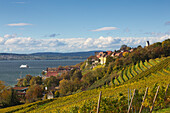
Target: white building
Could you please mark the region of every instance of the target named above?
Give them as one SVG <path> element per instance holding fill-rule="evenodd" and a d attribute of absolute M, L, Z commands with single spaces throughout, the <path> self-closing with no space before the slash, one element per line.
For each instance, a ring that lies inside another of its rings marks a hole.
<path fill-rule="evenodd" d="M 149 41 L 146 41 L 146 46 L 149 46 L 150 45 Z"/>

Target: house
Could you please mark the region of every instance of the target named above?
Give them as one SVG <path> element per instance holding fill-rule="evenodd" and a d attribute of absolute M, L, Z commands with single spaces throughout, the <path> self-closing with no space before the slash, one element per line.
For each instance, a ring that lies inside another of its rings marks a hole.
<path fill-rule="evenodd" d="M 11 89 L 13 89 L 17 91 L 18 92 L 27 92 L 25 91 L 29 88 L 27 87 L 20 87 L 16 86 Z"/>
<path fill-rule="evenodd" d="M 63 67 L 55 68 L 57 67 L 53 68 L 47 68 L 47 73 L 46 77 L 55 76 L 60 76 L 61 74 L 74 69 L 80 69 L 80 67 L 79 66 L 75 67 L 70 66 L 68 67 Z"/>
<path fill-rule="evenodd" d="M 123 52 L 118 52 L 120 53 L 116 53 L 115 56 L 118 57 L 122 57 L 123 56 Z"/>
<path fill-rule="evenodd" d="M 134 50 L 132 47 L 129 51 L 129 52 L 133 52 Z"/>
<path fill-rule="evenodd" d="M 53 99 L 54 97 L 54 93 L 53 95 L 52 91 L 49 91 L 47 94 L 47 99 Z"/>
<path fill-rule="evenodd" d="M 47 77 L 53 76 L 57 76 L 58 74 L 58 72 L 47 72 L 47 76 L 46 74 Z"/>
<path fill-rule="evenodd" d="M 100 60 L 100 62 L 102 65 L 106 63 L 106 60 L 108 55 L 103 55 L 99 58 Z"/>
<path fill-rule="evenodd" d="M 99 52 L 96 57 L 99 58 L 100 62 L 99 63 L 103 65 L 104 64 L 106 63 L 106 60 L 108 56 L 112 54 L 112 51 L 107 51 L 105 52 Z"/>
<path fill-rule="evenodd" d="M 20 87 L 16 86 L 11 89 L 14 89 L 17 93 L 17 95 L 24 96 L 25 96 L 26 92 L 27 89 L 28 91 L 28 87 Z"/>
<path fill-rule="evenodd" d="M 112 51 L 106 51 L 107 53 L 107 55 L 111 55 Z"/>
<path fill-rule="evenodd" d="M 49 77 L 52 76 L 56 76 L 60 75 L 65 72 L 66 72 L 66 69 L 64 68 L 47 68 L 47 75 L 45 76 Z"/>
<path fill-rule="evenodd" d="M 113 52 L 111 55 L 111 57 L 114 57 L 116 53 L 117 52 Z"/>
<path fill-rule="evenodd" d="M 99 58 L 95 56 L 91 56 L 89 57 L 88 57 L 86 61 L 88 61 L 86 63 L 86 67 L 88 65 L 92 65 L 91 68 L 94 68 L 99 62 Z"/>
<path fill-rule="evenodd" d="M 107 52 L 99 52 L 96 56 L 97 58 L 101 58 L 100 57 L 107 54 Z"/>

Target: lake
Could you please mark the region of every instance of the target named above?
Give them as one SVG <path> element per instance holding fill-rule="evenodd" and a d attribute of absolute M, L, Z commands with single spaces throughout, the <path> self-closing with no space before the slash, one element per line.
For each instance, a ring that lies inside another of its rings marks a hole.
<path fill-rule="evenodd" d="M 78 63 L 82 62 L 86 59 L 75 59 L 71 60 L 4 60 L 0 61 L 0 80 L 5 82 L 5 85 L 10 85 L 12 86 L 16 84 L 17 82 L 17 78 L 24 77 L 25 77 L 25 75 L 29 74 L 33 76 L 41 75 L 42 70 L 46 70 L 47 67 L 58 67 L 59 65 L 63 66 L 70 65 L 74 65 Z M 29 67 L 30 68 L 23 69 L 19 68 L 21 67 L 19 66 L 23 64 L 27 64 Z"/>

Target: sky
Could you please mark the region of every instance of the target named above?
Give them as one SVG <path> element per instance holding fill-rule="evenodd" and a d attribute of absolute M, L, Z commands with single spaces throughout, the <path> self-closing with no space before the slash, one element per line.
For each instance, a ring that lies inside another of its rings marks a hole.
<path fill-rule="evenodd" d="M 6 52 L 9 53 L 23 53 L 46 52 L 77 52 L 81 51 L 104 50 L 112 50 L 119 49 L 122 44 L 125 44 L 131 47 L 135 47 L 139 45 L 145 46 L 146 41 L 149 40 L 151 44 L 155 42 L 160 42 L 166 39 L 170 38 L 170 0 L 0 0 L 0 53 Z"/>

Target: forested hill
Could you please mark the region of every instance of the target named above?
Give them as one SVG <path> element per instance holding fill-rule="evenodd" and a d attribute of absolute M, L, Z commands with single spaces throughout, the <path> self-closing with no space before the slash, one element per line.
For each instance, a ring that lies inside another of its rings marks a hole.
<path fill-rule="evenodd" d="M 24 54 L 8 53 L 0 53 L 0 60 L 48 60 L 63 59 L 85 59 L 92 55 L 94 55 L 96 51 L 89 51 L 85 52 L 73 52 L 67 53 L 51 52 L 41 52 L 28 54 Z"/>

